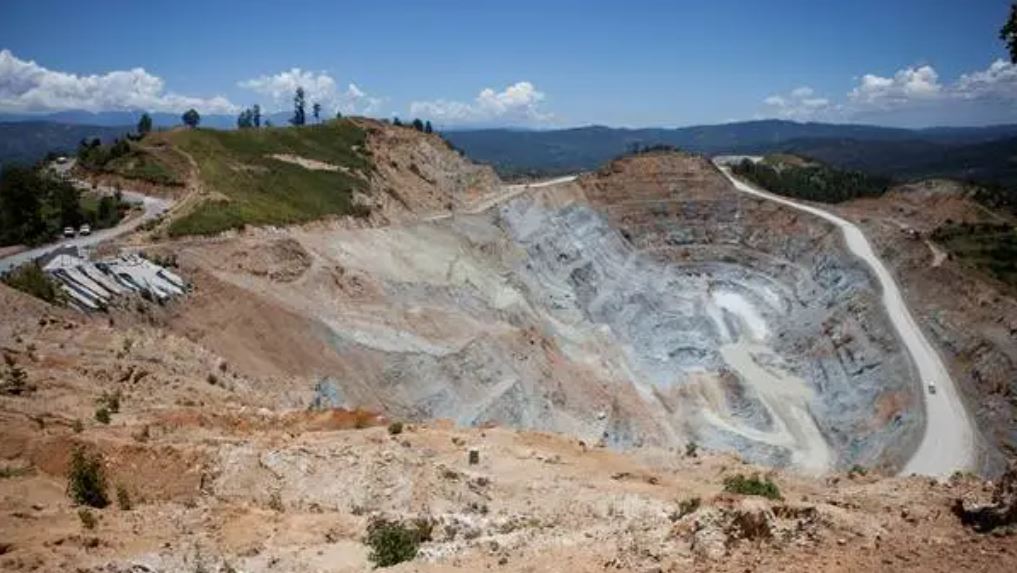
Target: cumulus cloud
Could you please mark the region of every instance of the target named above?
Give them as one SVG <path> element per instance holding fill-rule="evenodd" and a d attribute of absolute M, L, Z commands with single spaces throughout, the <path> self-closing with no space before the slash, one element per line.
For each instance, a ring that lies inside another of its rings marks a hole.
<path fill-rule="evenodd" d="M 853 89 L 848 96 L 851 101 L 860 104 L 887 107 L 893 107 L 918 100 L 929 100 L 936 99 L 944 93 L 944 87 L 940 84 L 938 73 L 929 64 L 919 67 L 910 67 L 897 71 L 893 77 L 883 77 L 872 74 L 863 75 L 858 86 Z"/>
<path fill-rule="evenodd" d="M 293 68 L 273 75 L 265 75 L 237 83 L 240 87 L 268 97 L 277 109 L 288 109 L 297 88 L 303 86 L 308 103 L 317 102 L 333 113 L 340 111 L 346 114 L 360 114 L 369 115 L 379 110 L 383 99 L 370 96 L 353 83 L 349 83 L 345 90 L 339 90 L 337 83 L 328 73 L 307 71 L 299 68 Z"/>
<path fill-rule="evenodd" d="M 203 113 L 232 113 L 238 108 L 222 95 L 210 98 L 192 97 L 165 91 L 164 81 L 142 68 L 113 71 L 98 75 L 79 75 L 47 69 L 33 61 L 19 59 L 9 49 L 0 50 L 0 109 L 11 112 L 40 112 L 75 109 L 97 112 L 104 111 L 144 110 L 166 112 L 179 112 L 192 107 Z"/>
<path fill-rule="evenodd" d="M 771 95 L 763 101 L 767 116 L 798 120 L 848 121 L 870 121 L 916 125 L 1009 122 L 1017 115 L 1017 65 L 1001 59 L 995 61 L 985 69 L 963 74 L 952 82 L 944 82 L 933 66 L 927 65 L 904 67 L 888 77 L 870 73 L 860 76 L 841 104 L 822 97 L 816 97 L 814 90 L 806 86 L 797 88 L 786 94 Z"/>
<path fill-rule="evenodd" d="M 499 91 L 489 88 L 482 89 L 472 102 L 463 102 L 440 99 L 429 101 L 413 101 L 410 107 L 410 115 L 424 117 L 437 122 L 456 124 L 473 124 L 497 122 L 508 124 L 533 125 L 545 123 L 553 119 L 553 114 L 542 111 L 541 104 L 545 99 L 545 94 L 528 81 L 520 81 Z"/>
<path fill-rule="evenodd" d="M 776 94 L 768 97 L 763 101 L 770 115 L 785 119 L 800 121 L 812 120 L 831 113 L 835 108 L 828 98 L 815 97 L 815 92 L 811 87 L 803 86 L 791 90 L 788 94 L 782 95 Z"/>

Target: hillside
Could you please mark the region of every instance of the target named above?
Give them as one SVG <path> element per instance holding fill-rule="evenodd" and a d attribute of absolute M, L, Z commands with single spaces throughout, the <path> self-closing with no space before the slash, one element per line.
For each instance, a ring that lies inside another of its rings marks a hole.
<path fill-rule="evenodd" d="M 308 222 L 332 216 L 347 216 L 381 222 L 405 212 L 448 211 L 454 202 L 489 192 L 498 179 L 486 169 L 469 166 L 437 136 L 420 134 L 412 130 L 363 119 L 345 119 L 311 126 L 227 131 L 183 128 L 151 134 L 140 142 L 125 143 L 127 151 L 119 155 L 109 148 L 97 149 L 98 161 L 84 155 L 78 162 L 85 175 L 103 180 L 112 177 L 117 184 L 154 186 L 153 191 L 181 197 L 183 203 L 165 229 L 170 236 L 207 235 L 251 225 L 286 225 Z"/>
<path fill-rule="evenodd" d="M 915 149 L 917 143 L 927 149 L 942 150 L 1016 136 L 1017 125 L 976 128 L 939 128 L 912 130 L 860 125 L 845 125 L 766 120 L 673 129 L 627 129 L 596 126 L 572 129 L 540 131 L 519 131 L 502 129 L 449 132 L 445 137 L 475 160 L 491 164 L 503 175 L 517 175 L 531 172 L 554 173 L 588 171 L 619 155 L 628 152 L 634 144 L 647 145 L 664 144 L 699 153 L 739 153 L 756 154 L 787 151 L 813 156 L 811 149 L 833 146 L 838 142 L 858 142 L 838 155 L 816 156 L 833 164 L 853 167 L 846 161 L 859 156 L 875 165 L 882 161 L 889 168 L 897 161 L 909 167 L 923 159 Z M 916 169 L 915 176 L 924 172 Z M 875 148 L 869 153 L 869 144 Z"/>
<path fill-rule="evenodd" d="M 86 139 L 98 138 L 107 143 L 129 131 L 131 127 L 106 127 L 47 122 L 38 122 L 0 123 L 0 165 L 11 163 L 31 164 L 40 160 L 50 151 L 69 155 L 73 154 L 81 140 Z"/>

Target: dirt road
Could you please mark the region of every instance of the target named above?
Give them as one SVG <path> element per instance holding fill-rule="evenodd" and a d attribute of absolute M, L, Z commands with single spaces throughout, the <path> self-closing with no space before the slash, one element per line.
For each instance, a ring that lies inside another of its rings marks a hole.
<path fill-rule="evenodd" d="M 57 249 L 67 247 L 76 247 L 81 248 L 95 245 L 103 241 L 117 237 L 133 231 L 146 222 L 165 212 L 173 204 L 170 200 L 153 197 L 130 191 L 121 190 L 121 194 L 126 201 L 133 203 L 140 204 L 143 210 L 142 214 L 128 219 L 114 227 L 97 231 L 87 236 L 79 236 L 69 239 L 65 239 L 0 259 L 0 273 L 37 258 Z M 103 193 L 114 194 L 114 189 L 100 186 L 97 190 Z"/>
<path fill-rule="evenodd" d="M 849 250 L 868 265 L 879 282 L 883 292 L 883 302 L 889 317 L 916 366 L 921 381 L 926 413 L 925 433 L 919 446 L 901 472 L 937 476 L 947 476 L 958 470 L 966 470 L 973 466 L 975 443 L 973 425 L 947 369 L 939 355 L 924 335 L 908 308 L 893 277 L 876 254 L 860 229 L 853 223 L 814 206 L 802 204 L 755 188 L 735 178 L 719 160 L 718 167 L 739 191 L 772 201 L 822 218 L 838 226 L 842 232 Z M 934 394 L 928 390 L 931 383 L 937 389 Z"/>

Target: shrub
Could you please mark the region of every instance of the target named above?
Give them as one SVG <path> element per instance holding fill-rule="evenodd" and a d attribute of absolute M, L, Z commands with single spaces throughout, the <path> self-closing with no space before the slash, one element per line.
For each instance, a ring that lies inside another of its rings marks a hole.
<path fill-rule="evenodd" d="M 397 522 L 393 522 L 377 518 L 368 525 L 367 544 L 372 548 L 368 558 L 378 567 L 388 567 L 416 558 L 420 541 L 420 533 L 418 529 L 408 528 Z"/>
<path fill-rule="evenodd" d="M 76 433 L 81 433 L 84 429 L 84 425 L 80 419 L 75 419 L 72 424 L 72 430 Z"/>
<path fill-rule="evenodd" d="M 678 510 L 677 519 L 680 519 L 697 511 L 701 505 L 701 499 L 697 497 L 690 498 L 681 500 L 678 505 Z"/>
<path fill-rule="evenodd" d="M 778 486 L 767 477 L 762 479 L 757 475 L 749 477 L 740 474 L 727 477 L 724 481 L 724 491 L 739 494 L 760 496 L 775 500 L 782 499 Z"/>
<path fill-rule="evenodd" d="M 3 275 L 2 281 L 9 286 L 52 304 L 63 302 L 63 293 L 56 282 L 44 272 L 36 262 L 31 262 L 22 265 Z"/>
<path fill-rule="evenodd" d="M 133 506 L 130 497 L 129 493 L 123 485 L 118 485 L 116 493 L 117 503 L 118 507 L 123 511 L 127 511 L 131 510 Z"/>
<path fill-rule="evenodd" d="M 95 412 L 95 420 L 103 424 L 109 424 L 111 421 L 111 415 L 109 409 L 104 406 L 100 406 Z"/>
<path fill-rule="evenodd" d="M 13 356 L 4 353 L 4 369 L 0 378 L 0 395 L 6 395 L 17 396 L 33 392 L 35 387 L 28 383 L 27 379 L 27 375 L 23 368 L 17 365 L 16 361 Z"/>
<path fill-rule="evenodd" d="M 77 503 L 97 508 L 106 507 L 109 503 L 105 473 L 102 463 L 102 458 L 100 454 L 89 455 L 83 448 L 78 447 L 73 450 L 71 457 L 67 491 L 68 495 Z"/>
<path fill-rule="evenodd" d="M 89 510 L 85 508 L 81 508 L 78 512 L 78 515 L 83 527 L 86 529 L 91 530 L 95 528 L 97 524 L 97 520 L 94 514 Z"/>
<path fill-rule="evenodd" d="M 97 405 L 106 408 L 111 413 L 119 413 L 120 409 L 122 394 L 120 390 L 117 390 L 111 393 L 104 391 L 103 393 L 97 401 Z"/>
<path fill-rule="evenodd" d="M 403 431 L 403 426 L 402 422 L 392 422 L 388 427 L 388 433 L 393 436 L 401 434 Z"/>
<path fill-rule="evenodd" d="M 698 445 L 695 441 L 691 441 L 686 444 L 685 449 L 685 457 L 697 457 L 698 451 Z"/>
<path fill-rule="evenodd" d="M 849 477 L 852 478 L 859 476 L 865 476 L 867 473 L 867 469 L 863 466 L 856 464 L 849 469 L 848 474 Z"/>

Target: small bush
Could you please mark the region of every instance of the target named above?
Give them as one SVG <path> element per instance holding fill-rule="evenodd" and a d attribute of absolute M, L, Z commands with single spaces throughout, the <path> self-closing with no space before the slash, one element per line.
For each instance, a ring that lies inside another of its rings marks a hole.
<path fill-rule="evenodd" d="M 111 421 L 111 415 L 109 409 L 104 406 L 100 406 L 95 412 L 95 420 L 103 424 L 109 424 Z"/>
<path fill-rule="evenodd" d="M 60 303 L 64 299 L 63 294 L 56 281 L 47 275 L 37 263 L 31 262 L 22 265 L 2 276 L 2 281 L 9 286 L 52 304 Z"/>
<path fill-rule="evenodd" d="M 26 466 L 27 467 L 0 467 L 0 479 L 6 479 L 24 476 L 31 472 L 31 468 Z"/>
<path fill-rule="evenodd" d="M 853 478 L 867 475 L 867 469 L 863 466 L 856 464 L 849 469 L 848 474 L 849 478 Z"/>
<path fill-rule="evenodd" d="M 18 396 L 30 393 L 35 389 L 28 381 L 27 375 L 24 369 L 19 366 L 13 356 L 8 354 L 4 354 L 4 368 L 0 377 L 0 394 L 14 396 Z"/>
<path fill-rule="evenodd" d="M 105 473 L 102 463 L 102 458 L 100 454 L 89 455 L 83 448 L 77 447 L 73 451 L 71 456 L 67 490 L 68 495 L 77 503 L 97 508 L 105 508 L 109 503 Z"/>
<path fill-rule="evenodd" d="M 388 433 L 393 436 L 401 434 L 403 431 L 403 426 L 402 422 L 392 422 L 388 427 Z"/>
<path fill-rule="evenodd" d="M 685 449 L 685 457 L 697 457 L 699 446 L 695 441 L 691 441 L 686 444 Z"/>
<path fill-rule="evenodd" d="M 697 511 L 701 505 L 701 499 L 697 496 L 692 498 L 684 499 L 679 502 L 678 509 L 677 519 L 680 519 Z"/>
<path fill-rule="evenodd" d="M 97 401 L 97 406 L 104 407 L 111 413 L 119 413 L 120 409 L 122 394 L 120 390 L 116 390 L 112 393 L 104 391 L 103 393 Z"/>
<path fill-rule="evenodd" d="M 78 515 L 83 527 L 89 530 L 95 529 L 97 524 L 97 520 L 94 514 L 89 510 L 85 508 L 82 508 L 78 510 Z"/>
<path fill-rule="evenodd" d="M 420 542 L 420 533 L 418 529 L 406 527 L 399 523 L 376 518 L 368 527 L 367 544 L 372 548 L 368 558 L 378 567 L 388 567 L 416 558 Z"/>
<path fill-rule="evenodd" d="M 129 493 L 123 485 L 118 485 L 116 493 L 117 503 L 120 510 L 127 511 L 131 510 L 133 506 Z"/>
<path fill-rule="evenodd" d="M 268 505 L 271 510 L 278 512 L 285 512 L 285 507 L 282 500 L 281 495 L 278 491 L 271 493 L 268 501 Z"/>
<path fill-rule="evenodd" d="M 724 491 L 739 494 L 760 496 L 775 500 L 782 499 L 778 486 L 767 477 L 762 479 L 757 475 L 749 477 L 739 474 L 725 478 L 724 483 Z"/>
<path fill-rule="evenodd" d="M 75 419 L 72 425 L 72 429 L 74 433 L 80 433 L 84 431 L 84 425 L 80 419 Z"/>

